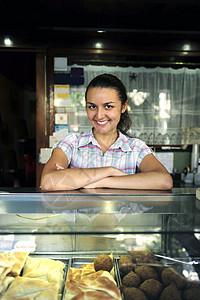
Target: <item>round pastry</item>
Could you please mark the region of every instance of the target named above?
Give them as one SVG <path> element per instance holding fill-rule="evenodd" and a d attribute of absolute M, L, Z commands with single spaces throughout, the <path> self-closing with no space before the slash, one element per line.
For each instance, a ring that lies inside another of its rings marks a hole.
<path fill-rule="evenodd" d="M 145 294 L 148 298 L 149 299 L 157 299 L 157 298 L 161 292 L 163 288 L 163 286 L 158 280 L 152 279 L 147 279 L 139 286 L 139 290 L 140 288 Z"/>
<path fill-rule="evenodd" d="M 122 286 L 121 289 L 123 293 L 124 297 L 125 300 L 136 300 L 134 299 L 141 300 L 148 300 L 146 296 L 140 289 L 133 287 L 126 287 Z"/>
<path fill-rule="evenodd" d="M 135 273 L 132 271 L 130 272 L 124 276 L 124 278 L 122 280 L 122 284 L 127 287 L 138 287 L 141 282 L 141 280 L 139 276 Z"/>
<path fill-rule="evenodd" d="M 94 261 L 94 267 L 96 271 L 102 270 L 110 272 L 112 270 L 113 266 L 113 262 L 110 256 L 109 256 L 105 254 L 102 254 L 98 256 Z"/>
<path fill-rule="evenodd" d="M 159 300 L 182 300 L 182 298 L 179 291 L 178 290 L 174 284 L 170 284 L 170 285 L 163 289 L 163 291 L 161 293 Z"/>
<path fill-rule="evenodd" d="M 166 287 L 172 283 L 176 285 L 177 289 L 183 289 L 187 284 L 186 278 L 184 277 L 173 268 L 166 268 L 162 273 L 162 281 Z"/>
<path fill-rule="evenodd" d="M 125 255 L 120 255 L 119 264 L 119 268 L 120 272 L 124 275 L 128 273 L 133 270 L 133 265 L 132 258 Z"/>
<path fill-rule="evenodd" d="M 150 263 L 155 261 L 156 259 L 152 251 L 148 248 L 143 247 L 139 247 L 131 250 L 126 250 L 131 254 L 133 261 L 133 262 L 137 262 Z"/>
<path fill-rule="evenodd" d="M 143 265 L 145 266 L 136 266 L 135 268 L 135 272 L 142 280 L 142 281 L 152 278 L 158 280 L 159 280 L 159 277 L 157 273 L 154 269 L 154 268 L 149 266 Z"/>
<path fill-rule="evenodd" d="M 200 298 L 200 284 L 199 282 L 197 283 L 191 283 L 191 285 L 186 289 L 184 289 L 182 295 L 184 300 L 199 300 Z"/>

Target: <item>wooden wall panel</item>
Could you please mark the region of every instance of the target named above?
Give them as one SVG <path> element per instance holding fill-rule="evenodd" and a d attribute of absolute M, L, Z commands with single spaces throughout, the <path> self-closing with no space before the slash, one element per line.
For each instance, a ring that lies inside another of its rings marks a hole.
<path fill-rule="evenodd" d="M 46 57 L 45 53 L 37 53 L 36 56 L 36 188 L 38 188 L 40 184 L 40 180 L 43 167 L 43 165 L 39 163 L 39 157 L 40 149 L 48 146 L 47 141 L 47 111 L 46 90 Z"/>

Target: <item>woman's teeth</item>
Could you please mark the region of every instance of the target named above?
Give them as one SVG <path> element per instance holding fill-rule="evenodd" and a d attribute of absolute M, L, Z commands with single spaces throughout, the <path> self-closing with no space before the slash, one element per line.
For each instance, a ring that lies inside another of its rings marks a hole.
<path fill-rule="evenodd" d="M 96 121 L 98 124 L 103 125 L 107 123 L 109 121 L 105 120 L 107 121 Z"/>

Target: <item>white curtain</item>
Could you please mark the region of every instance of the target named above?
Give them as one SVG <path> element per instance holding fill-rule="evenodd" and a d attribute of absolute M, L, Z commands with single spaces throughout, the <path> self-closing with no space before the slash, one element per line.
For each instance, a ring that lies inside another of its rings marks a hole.
<path fill-rule="evenodd" d="M 130 131 L 131 135 L 140 138 L 149 144 L 163 144 L 180 145 L 183 141 L 183 133 L 185 129 L 193 129 L 200 127 L 200 69 L 193 69 L 183 68 L 179 69 L 165 68 L 149 68 L 141 67 L 137 68 L 129 67 L 123 67 L 96 66 L 92 65 L 84 66 L 73 65 L 73 67 L 83 67 L 85 80 L 84 87 L 96 76 L 103 73 L 109 73 L 117 76 L 125 84 L 129 97 L 129 111 L 132 121 L 132 126 Z M 192 140 L 187 143 L 193 143 Z"/>

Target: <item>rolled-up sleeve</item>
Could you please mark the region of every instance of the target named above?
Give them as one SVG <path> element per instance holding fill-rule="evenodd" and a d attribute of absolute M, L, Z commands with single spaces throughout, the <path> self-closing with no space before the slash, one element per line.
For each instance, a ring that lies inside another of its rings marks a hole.
<path fill-rule="evenodd" d="M 76 142 L 77 144 L 77 139 L 76 135 L 72 133 L 73 134 L 68 134 L 67 136 L 63 138 L 53 146 L 52 151 L 56 148 L 58 148 L 62 150 L 65 154 L 67 158 L 69 163 L 71 162 L 72 157 L 74 150 Z"/>
<path fill-rule="evenodd" d="M 138 146 L 139 150 L 137 161 L 137 167 L 139 170 L 140 163 L 142 162 L 143 158 L 149 154 L 154 154 L 153 150 L 146 145 L 143 141 L 138 142 L 140 143 L 139 148 Z"/>

